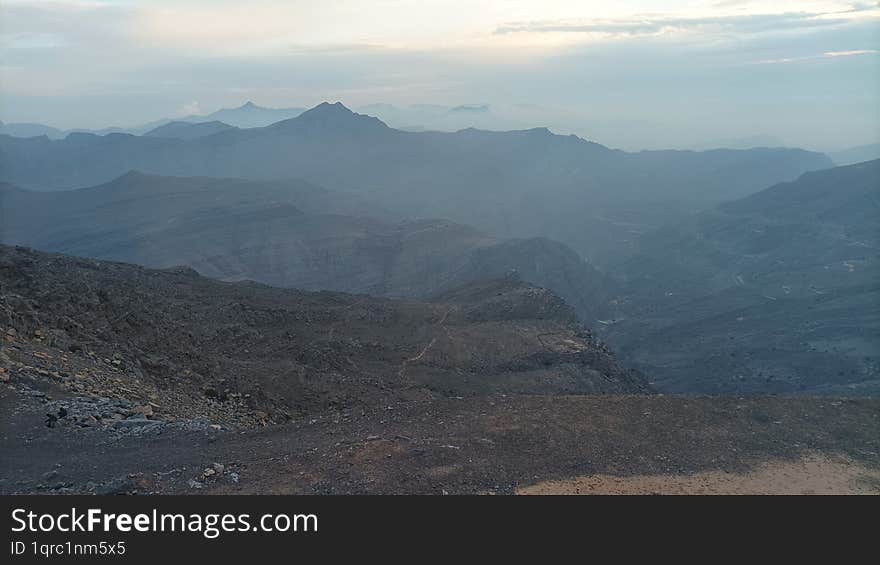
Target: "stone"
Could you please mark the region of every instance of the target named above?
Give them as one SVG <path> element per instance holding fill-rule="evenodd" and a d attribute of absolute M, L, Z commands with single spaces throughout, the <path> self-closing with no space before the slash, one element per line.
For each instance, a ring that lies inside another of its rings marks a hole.
<path fill-rule="evenodd" d="M 132 414 L 138 414 L 142 415 L 146 417 L 151 417 L 153 414 L 153 407 L 149 404 L 145 404 L 147 405 L 136 406 L 130 410 Z"/>
<path fill-rule="evenodd" d="M 127 477 L 122 477 L 114 479 L 95 488 L 94 493 L 97 495 L 117 495 L 126 494 L 135 488 L 134 483 Z"/>
<path fill-rule="evenodd" d="M 133 416 L 128 419 L 124 420 L 117 421 L 114 425 L 118 428 L 129 428 L 154 424 L 155 423 L 147 419 L 141 415 Z"/>

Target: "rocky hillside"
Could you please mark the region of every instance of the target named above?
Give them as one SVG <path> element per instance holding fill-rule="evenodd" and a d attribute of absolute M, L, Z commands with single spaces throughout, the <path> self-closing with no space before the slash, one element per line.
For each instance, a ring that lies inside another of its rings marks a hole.
<path fill-rule="evenodd" d="M 778 185 L 642 238 L 639 253 L 617 271 L 626 284 L 615 321 L 603 331 L 625 356 L 655 378 L 662 389 L 678 392 L 749 393 L 880 394 L 880 283 L 880 160 L 810 173 L 793 182 Z"/>
<path fill-rule="evenodd" d="M 606 313 L 604 305 L 613 287 L 610 281 L 563 244 L 541 238 L 500 240 L 468 226 L 442 220 L 400 221 L 362 196 L 325 190 L 301 181 L 268 182 L 227 179 L 164 177 L 131 172 L 107 184 L 87 189 L 54 193 L 31 192 L 0 185 L 0 241 L 79 256 L 130 262 L 152 267 L 188 265 L 203 275 L 224 280 L 252 280 L 276 286 L 316 290 L 329 290 L 423 299 L 476 280 L 503 276 L 515 270 L 523 280 L 553 290 L 573 306 L 587 324 Z"/>
<path fill-rule="evenodd" d="M 190 269 L 151 270 L 131 265 L 76 258 L 6 246 L 0 247 L 0 325 L 3 329 L 2 378 L 35 391 L 48 383 L 82 396 L 87 408 L 83 419 L 92 423 L 135 408 L 155 419 L 199 419 L 225 425 L 247 425 L 285 421 L 325 410 L 349 411 L 421 399 L 494 394 L 549 394 L 630 393 L 648 390 L 639 376 L 618 366 L 609 352 L 578 324 L 573 310 L 552 293 L 510 278 L 469 286 L 432 303 L 392 300 L 361 295 L 277 289 L 253 283 L 224 283 L 201 277 Z M 74 409 L 70 405 L 52 412 L 58 420 Z"/>

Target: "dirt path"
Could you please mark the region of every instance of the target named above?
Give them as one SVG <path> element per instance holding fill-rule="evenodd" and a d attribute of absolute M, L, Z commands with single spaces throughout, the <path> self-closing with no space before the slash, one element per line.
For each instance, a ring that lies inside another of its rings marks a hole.
<path fill-rule="evenodd" d="M 401 378 L 405 376 L 407 366 L 411 363 L 421 360 L 424 356 L 435 344 L 438 337 L 434 337 L 426 344 L 418 354 L 410 358 L 404 359 L 398 372 L 398 374 Z M 448 308 L 444 313 L 440 320 L 437 322 L 436 326 L 443 330 L 449 338 L 449 332 L 445 326 L 445 322 L 452 308 Z"/>
<path fill-rule="evenodd" d="M 547 481 L 518 489 L 517 494 L 531 495 L 612 494 L 679 494 L 772 495 L 822 494 L 831 495 L 866 494 L 880 495 L 880 470 L 868 468 L 846 458 L 832 458 L 819 454 L 812 454 L 795 461 L 778 460 L 764 463 L 745 473 L 730 473 L 718 471 L 711 471 L 688 474 L 619 476 L 607 475 L 591 475 L 565 480 Z"/>

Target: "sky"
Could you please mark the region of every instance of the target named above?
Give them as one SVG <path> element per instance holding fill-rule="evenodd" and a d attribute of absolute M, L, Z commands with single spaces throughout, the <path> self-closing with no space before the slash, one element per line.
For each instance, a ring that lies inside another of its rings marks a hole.
<path fill-rule="evenodd" d="M 247 100 L 270 107 L 311 106 L 328 99 L 355 108 L 370 104 L 485 104 L 527 126 L 547 126 L 560 133 L 574 133 L 608 145 L 630 149 L 712 146 L 758 135 L 784 144 L 827 151 L 880 141 L 880 7 L 876 1 L 647 0 L 286 0 L 0 0 L 0 121 L 37 122 L 61 128 L 123 126 L 241 105 Z"/>

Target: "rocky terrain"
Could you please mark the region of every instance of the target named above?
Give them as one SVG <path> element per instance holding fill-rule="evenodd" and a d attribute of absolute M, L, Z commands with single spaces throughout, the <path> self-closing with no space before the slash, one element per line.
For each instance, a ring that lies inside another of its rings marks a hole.
<path fill-rule="evenodd" d="M 803 487 L 851 492 L 880 492 L 880 400 L 665 397 L 651 394 L 640 375 L 622 369 L 607 350 L 577 323 L 573 310 L 553 294 L 513 279 L 495 279 L 449 291 L 430 303 L 397 301 L 360 295 L 276 289 L 252 283 L 225 283 L 206 279 L 187 269 L 158 270 L 0 246 L 0 450 L 0 492 L 124 494 L 173 493 L 351 493 L 500 494 L 554 488 L 548 481 L 584 481 L 583 477 L 670 477 L 673 487 L 695 472 L 703 488 L 718 475 L 729 490 L 734 478 L 770 464 L 787 468 L 818 457 L 846 467 L 846 477 L 827 485 L 810 465 Z M 664 482 L 652 482 L 654 492 L 665 492 Z"/>
<path fill-rule="evenodd" d="M 362 295 L 277 289 L 253 283 L 230 284 L 206 279 L 187 269 L 151 270 L 129 265 L 39 253 L 22 248 L 2 247 L 0 254 L 0 323 L 5 328 L 4 367 L 14 382 L 48 375 L 73 393 L 84 393 L 126 401 L 171 418 L 207 418 L 216 423 L 243 425 L 288 421 L 319 409 L 352 410 L 414 399 L 494 393 L 535 394 L 638 392 L 647 390 L 640 376 L 620 368 L 609 353 L 577 321 L 572 309 L 550 292 L 509 278 L 471 285 L 431 303 L 396 301 Z"/>
<path fill-rule="evenodd" d="M 804 457 L 826 457 L 846 466 L 847 476 L 831 486 L 849 492 L 880 492 L 880 405 L 877 400 L 664 397 L 650 394 L 640 375 L 620 368 L 611 354 L 577 323 L 573 310 L 551 293 L 510 278 L 465 285 L 426 304 L 328 292 L 314 293 L 208 280 L 187 269 L 156 270 L 2 246 L 0 250 L 0 450 L 0 493 L 109 494 L 186 493 L 510 493 L 552 488 L 542 483 L 602 474 L 617 477 L 719 473 L 725 480 L 768 462 L 788 466 Z M 816 477 L 809 475 L 805 484 L 815 486 Z"/>
<path fill-rule="evenodd" d="M 0 493 L 191 494 L 386 494 L 640 493 L 863 493 L 880 494 L 880 401 L 873 399 L 751 397 L 577 396 L 481 396 L 395 403 L 346 412 L 321 412 L 283 424 L 240 430 L 198 422 L 148 421 L 125 426 L 91 427 L 46 426 L 47 403 L 68 394 L 48 387 L 44 397 L 28 395 L 16 387 L 0 386 Z"/>

